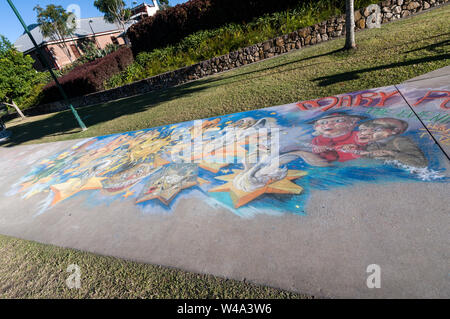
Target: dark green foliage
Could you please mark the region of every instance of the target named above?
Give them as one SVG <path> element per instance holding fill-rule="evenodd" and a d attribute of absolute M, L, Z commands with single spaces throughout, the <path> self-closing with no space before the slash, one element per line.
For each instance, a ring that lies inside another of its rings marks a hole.
<path fill-rule="evenodd" d="M 140 52 L 161 48 L 179 41 L 188 35 L 200 30 L 212 29 L 231 22 L 244 23 L 255 17 L 265 13 L 279 11 L 297 5 L 299 0 L 218 0 L 192 0 L 187 2 L 157 13 L 153 16 L 149 17 L 134 25 L 127 32 L 133 46 L 133 52 L 136 54 Z"/>
<path fill-rule="evenodd" d="M 207 30 L 217 28 L 226 24 L 232 23 L 245 24 L 251 21 L 253 18 L 262 16 L 266 14 L 308 5 L 317 6 L 321 7 L 325 4 L 341 11 L 345 11 L 345 2 L 341 0 L 252 0 L 191 0 L 187 2 L 159 12 L 153 16 L 144 19 L 130 28 L 127 33 L 133 47 L 133 51 L 136 55 L 141 52 L 147 51 L 175 44 L 185 37 L 200 30 Z M 363 0 L 358 0 L 354 2 L 357 8 L 373 1 Z"/>
<path fill-rule="evenodd" d="M 0 102 L 12 103 L 13 100 L 20 108 L 24 108 L 24 104 L 28 105 L 40 94 L 36 94 L 36 88 L 43 79 L 42 73 L 36 72 L 33 68 L 34 61 L 30 56 L 26 56 L 16 50 L 6 38 L 0 35 Z"/>
<path fill-rule="evenodd" d="M 69 73 L 59 78 L 61 84 L 69 97 L 75 97 L 84 95 L 104 89 L 104 82 L 116 74 L 122 71 L 133 62 L 133 56 L 131 51 L 128 47 L 124 47 L 104 57 L 76 67 Z M 49 103 L 62 99 L 55 82 L 53 82 L 44 87 L 44 96 L 43 103 Z"/>

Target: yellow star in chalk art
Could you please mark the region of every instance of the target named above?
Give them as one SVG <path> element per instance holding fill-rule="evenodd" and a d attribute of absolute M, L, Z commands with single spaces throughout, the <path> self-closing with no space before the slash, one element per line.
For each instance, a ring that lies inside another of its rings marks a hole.
<path fill-rule="evenodd" d="M 162 189 L 161 186 L 156 186 L 152 188 L 148 194 L 140 198 L 136 202 L 136 204 L 142 203 L 150 200 L 157 199 L 159 200 L 167 206 L 172 202 L 172 201 L 182 190 L 190 188 L 197 185 L 202 185 L 209 182 L 201 178 L 198 178 L 194 181 L 186 181 L 179 184 L 166 189 Z M 150 192 L 154 190 L 154 194 Z"/>
<path fill-rule="evenodd" d="M 239 189 L 234 186 L 233 181 L 244 170 L 233 170 L 234 174 L 216 177 L 217 179 L 228 182 L 227 183 L 212 189 L 208 192 L 229 192 L 234 206 L 235 208 L 239 208 L 245 205 L 266 193 L 281 194 L 300 194 L 304 191 L 302 187 L 290 181 L 306 176 L 306 172 L 298 170 L 289 170 L 287 175 L 283 180 L 268 183 L 264 186 L 252 192 L 246 192 Z"/>
<path fill-rule="evenodd" d="M 54 198 L 51 206 L 55 205 L 59 202 L 64 200 L 74 195 L 79 192 L 87 190 L 91 190 L 100 189 L 103 187 L 101 182 L 104 178 L 93 177 L 85 181 L 84 181 L 79 178 L 73 178 L 64 183 L 51 186 L 50 188 L 54 194 Z"/>
<path fill-rule="evenodd" d="M 70 155 L 70 154 L 69 152 L 65 152 L 61 154 L 56 158 L 59 160 L 63 159 Z"/>
<path fill-rule="evenodd" d="M 124 198 L 127 198 L 135 194 L 134 193 L 133 191 L 127 191 L 126 194 L 123 195 Z"/>
<path fill-rule="evenodd" d="M 62 173 L 67 174 L 72 173 L 76 171 L 77 171 L 77 169 L 71 168 L 66 170 Z"/>
<path fill-rule="evenodd" d="M 140 145 L 135 146 L 130 149 L 128 156 L 132 161 L 136 161 L 148 159 L 150 155 L 155 154 L 170 143 L 170 141 L 167 137 L 162 139 L 150 139 L 141 143 Z"/>

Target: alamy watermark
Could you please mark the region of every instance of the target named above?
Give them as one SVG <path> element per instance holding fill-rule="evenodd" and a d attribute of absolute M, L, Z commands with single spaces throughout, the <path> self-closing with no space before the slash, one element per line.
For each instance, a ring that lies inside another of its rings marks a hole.
<path fill-rule="evenodd" d="M 242 119 L 233 125 L 229 126 L 222 130 L 209 130 L 205 127 L 209 125 L 208 121 L 195 121 L 193 128 L 178 131 L 178 133 L 173 133 L 172 136 L 179 147 L 172 148 L 170 152 L 171 160 L 175 163 L 200 163 L 206 160 L 213 160 L 214 163 L 219 163 L 236 164 L 240 163 L 249 164 L 257 164 L 264 160 L 270 159 L 272 165 L 276 167 L 280 152 L 280 129 L 266 124 L 267 119 L 258 120 L 249 119 Z"/>
<path fill-rule="evenodd" d="M 75 29 L 80 29 L 81 27 L 81 8 L 79 5 L 75 4 L 71 4 L 67 7 L 66 11 L 70 13 L 69 17 L 67 21 L 67 26 L 70 30 L 73 27 L 77 28 Z"/>
<path fill-rule="evenodd" d="M 72 265 L 69 265 L 66 271 L 72 274 L 66 279 L 66 284 L 69 289 L 80 289 L 81 287 L 81 270 L 79 266 L 75 264 L 70 264 Z"/>
<path fill-rule="evenodd" d="M 367 266 L 366 272 L 370 274 L 367 278 L 366 283 L 367 287 L 370 289 L 379 288 L 377 289 L 381 288 L 381 268 L 379 265 L 375 264 L 370 264 L 372 265 Z"/>

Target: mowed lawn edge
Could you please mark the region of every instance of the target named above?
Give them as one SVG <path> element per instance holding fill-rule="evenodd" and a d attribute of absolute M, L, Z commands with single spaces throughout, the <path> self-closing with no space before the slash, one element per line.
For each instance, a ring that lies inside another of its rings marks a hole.
<path fill-rule="evenodd" d="M 236 299 L 309 299 L 313 297 L 288 292 L 272 288 L 255 285 L 251 283 L 219 278 L 209 275 L 195 274 L 175 269 L 128 261 L 112 257 L 101 256 L 90 253 L 23 240 L 0 235 L 0 298 L 8 299 L 15 298 L 37 299 L 46 298 L 66 299 L 70 298 L 79 299 L 85 298 L 102 299 L 120 298 L 125 299 L 207 299 L 211 298 Z M 68 267 L 73 264 L 79 267 L 81 276 L 80 289 L 69 289 L 65 282 L 73 272 L 67 272 Z"/>
<path fill-rule="evenodd" d="M 11 140 L 2 146 L 13 146 L 22 144 L 41 143 L 106 135 L 160 126 L 198 119 L 206 118 L 349 92 L 397 84 L 409 79 L 445 66 L 450 65 L 450 33 L 447 19 L 450 14 L 450 5 L 445 6 L 405 19 L 386 24 L 379 29 L 371 29 L 356 33 L 358 49 L 353 52 L 340 51 L 344 44 L 344 39 L 338 39 L 302 49 L 274 58 L 182 85 L 177 87 L 79 109 L 79 113 L 89 128 L 87 132 L 81 132 L 71 112 L 67 111 L 27 118 L 24 122 L 17 119 L 7 123 L 7 127 L 13 134 Z"/>

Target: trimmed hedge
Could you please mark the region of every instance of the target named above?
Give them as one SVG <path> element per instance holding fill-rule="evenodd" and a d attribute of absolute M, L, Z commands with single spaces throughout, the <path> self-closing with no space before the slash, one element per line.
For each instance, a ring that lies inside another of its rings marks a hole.
<path fill-rule="evenodd" d="M 191 0 L 183 4 L 180 4 L 163 11 L 158 11 L 155 15 L 146 18 L 134 25 L 130 27 L 127 34 L 132 44 L 132 48 L 135 55 L 141 52 L 164 47 L 168 45 L 176 43 L 188 35 L 198 31 L 219 27 L 227 23 L 244 23 L 250 21 L 251 19 L 265 14 L 296 7 L 302 2 L 311 2 L 311 0 Z"/>
<path fill-rule="evenodd" d="M 104 90 L 104 83 L 114 75 L 126 69 L 134 60 L 131 49 L 127 47 L 124 47 L 104 57 L 79 66 L 75 68 L 69 73 L 63 76 L 58 79 L 69 98 L 77 97 Z M 43 92 L 43 98 L 42 103 L 49 103 L 61 100 L 63 99 L 54 81 L 44 87 Z"/>

